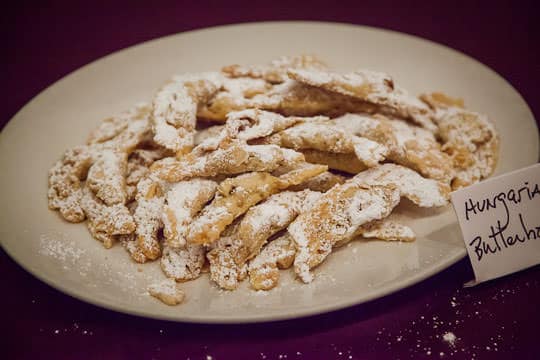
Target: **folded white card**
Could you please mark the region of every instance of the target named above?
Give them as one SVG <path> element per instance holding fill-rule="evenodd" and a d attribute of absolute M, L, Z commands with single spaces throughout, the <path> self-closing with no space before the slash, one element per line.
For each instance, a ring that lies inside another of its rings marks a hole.
<path fill-rule="evenodd" d="M 451 199 L 459 221 L 468 254 L 472 264 L 477 283 L 503 276 L 540 263 L 540 163 L 535 165 L 483 181 L 479 183 L 451 193 Z"/>

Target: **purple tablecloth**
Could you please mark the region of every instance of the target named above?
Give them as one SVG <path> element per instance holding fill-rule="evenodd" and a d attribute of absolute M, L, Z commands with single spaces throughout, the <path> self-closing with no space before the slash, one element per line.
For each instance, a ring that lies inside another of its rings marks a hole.
<path fill-rule="evenodd" d="M 1 353 L 4 359 L 26 358 L 83 359 L 89 358 L 198 359 L 305 359 L 501 358 L 532 359 L 540 354 L 537 337 L 540 315 L 540 266 L 474 288 L 463 289 L 462 284 L 473 277 L 468 259 L 417 285 L 381 299 L 340 311 L 305 319 L 253 325 L 197 325 L 165 322 L 133 317 L 98 308 L 68 297 L 35 279 L 16 264 L 2 251 L 0 255 L 3 294 L 0 298 L 0 306 L 3 312 Z M 3 9 L 1 27 L 4 40 L 3 70 L 0 74 L 3 105 L 0 110 L 0 122 L 2 126 L 28 101 L 46 87 L 75 69 L 112 52 L 143 41 L 183 31 L 222 24 L 268 20 L 317 20 L 347 22 L 386 28 L 413 34 L 442 43 L 470 55 L 494 69 L 505 78 L 523 95 L 536 117 L 540 118 L 540 35 L 538 13 L 532 3 L 480 4 L 424 1 L 406 5 L 380 1 L 356 1 L 347 7 L 333 2 L 290 1 L 282 8 L 274 1 L 264 2 L 246 1 L 217 6 L 217 1 L 199 1 L 188 6 L 175 1 L 147 2 L 80 2 L 22 3 Z"/>

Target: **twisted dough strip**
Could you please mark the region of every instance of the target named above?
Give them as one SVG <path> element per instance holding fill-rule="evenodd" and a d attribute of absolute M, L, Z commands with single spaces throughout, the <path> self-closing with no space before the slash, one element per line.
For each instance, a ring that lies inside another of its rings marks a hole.
<path fill-rule="evenodd" d="M 90 134 L 87 140 L 87 145 L 102 145 L 109 148 L 113 148 L 116 150 L 129 153 L 133 151 L 137 145 L 141 143 L 145 137 L 149 134 L 150 128 L 149 120 L 151 108 L 148 104 L 141 103 L 115 116 L 102 120 L 98 126 Z"/>
<path fill-rule="evenodd" d="M 111 248 L 118 235 L 125 235 L 133 233 L 135 229 L 135 224 L 132 216 L 127 207 L 123 204 L 106 205 L 98 198 L 94 194 L 89 188 L 85 187 L 83 191 L 83 195 L 81 201 L 81 205 L 88 219 L 87 225 L 93 237 L 102 242 L 106 248 Z"/>
<path fill-rule="evenodd" d="M 239 268 L 236 264 L 234 257 L 235 250 L 240 247 L 239 241 L 237 235 L 239 220 L 237 219 L 222 232 L 220 238 L 212 244 L 210 244 L 210 250 L 206 255 L 207 258 L 210 264 L 210 279 L 222 289 L 231 290 L 236 289 L 238 282 L 243 280 L 244 276 L 244 269 Z"/>
<path fill-rule="evenodd" d="M 384 164 L 359 173 L 353 179 L 354 182 L 372 186 L 379 185 L 396 187 L 399 191 L 401 196 L 406 197 L 418 206 L 423 207 L 437 207 L 447 205 L 450 191 L 450 186 L 434 180 L 424 178 L 415 171 L 400 165 L 392 164 Z"/>
<path fill-rule="evenodd" d="M 137 256 L 133 257 L 135 261 L 142 262 L 146 261 L 146 259 L 155 260 L 161 255 L 161 250 L 158 238 L 158 232 L 162 226 L 162 212 L 165 199 L 164 194 L 167 189 L 167 184 L 161 181 L 155 179 L 150 175 L 137 183 L 137 192 L 136 197 L 137 205 L 133 217 L 137 226 L 135 231 L 138 251 L 134 252 Z M 145 260 L 141 261 L 140 253 L 145 255 Z"/>
<path fill-rule="evenodd" d="M 145 104 L 141 104 L 113 118 L 105 119 L 91 135 L 88 140 L 89 147 L 92 149 L 93 163 L 89 170 L 86 184 L 96 195 L 108 205 L 126 203 L 129 197 L 127 190 L 126 178 L 128 169 L 128 156 L 149 137 L 149 123 L 150 107 Z"/>
<path fill-rule="evenodd" d="M 269 290 L 275 287 L 279 280 L 279 269 L 287 269 L 293 264 L 296 251 L 294 243 L 289 233 L 287 233 L 269 242 L 255 258 L 248 265 L 249 280 L 252 288 L 256 290 Z"/>
<path fill-rule="evenodd" d="M 255 108 L 274 112 L 289 116 L 314 116 L 318 115 L 337 116 L 350 112 L 375 112 L 379 106 L 348 96 L 306 85 L 293 80 L 287 80 L 283 83 L 272 85 L 259 79 L 239 78 L 237 79 L 228 79 L 224 81 L 224 87 L 205 105 L 200 108 L 198 113 L 199 117 L 214 121 L 225 122 L 229 113 L 246 109 Z"/>
<path fill-rule="evenodd" d="M 94 131 L 89 138 L 87 146 L 79 146 L 67 151 L 61 159 L 49 170 L 49 187 L 48 191 L 49 209 L 58 210 L 65 219 L 71 222 L 79 222 L 85 220 L 85 215 L 80 204 L 82 193 L 81 189 L 82 181 L 86 179 L 91 166 L 102 158 L 100 153 L 104 151 L 118 153 L 131 153 L 148 132 L 148 119 L 149 107 L 143 104 L 135 107 L 115 117 L 106 119 Z M 122 180 L 116 176 L 106 180 L 102 162 L 92 173 L 90 177 L 90 184 L 96 192 L 103 192 L 102 196 L 110 192 L 101 187 L 112 187 L 120 190 L 120 199 L 125 190 L 122 192 Z M 121 200 L 108 198 L 108 202 L 112 203 Z M 122 167 L 120 163 L 117 171 L 121 171 Z M 94 180 L 94 174 L 98 175 Z"/>
<path fill-rule="evenodd" d="M 157 160 L 163 159 L 166 156 L 170 155 L 166 149 L 159 147 L 161 148 L 149 149 L 136 149 L 129 155 L 127 164 L 126 185 L 127 201 L 131 201 L 135 199 L 137 189 L 135 188 L 140 180 L 147 176 L 149 172 L 149 167 Z"/>
<path fill-rule="evenodd" d="M 299 163 L 304 160 L 303 155 L 292 150 L 287 149 L 283 149 L 275 145 L 248 145 L 240 141 L 234 141 L 229 144 L 206 153 L 198 147 L 191 153 L 178 160 L 169 159 L 158 161 L 152 165 L 151 170 L 157 177 L 169 182 L 175 182 L 195 177 L 214 177 L 220 175 L 232 175 L 252 171 L 272 171 L 284 165 Z"/>
<path fill-rule="evenodd" d="M 384 145 L 388 150 L 387 159 L 398 164 L 403 165 L 417 171 L 423 176 L 449 184 L 454 175 L 451 158 L 445 153 L 441 151 L 441 147 L 432 132 L 398 119 L 389 119 L 380 115 L 375 116 L 355 114 L 347 114 L 341 117 L 331 120 L 330 123 L 350 133 L 370 139 Z"/>
<path fill-rule="evenodd" d="M 283 57 L 273 61 L 267 65 L 244 66 L 238 65 L 232 65 L 224 67 L 222 71 L 226 76 L 223 80 L 222 86 L 218 92 L 204 105 L 199 108 L 198 116 L 210 120 L 224 122 L 230 112 L 251 108 L 263 108 L 268 105 L 270 110 L 275 110 L 271 104 L 276 102 L 266 96 L 272 92 L 275 84 L 279 84 L 288 80 L 287 71 L 290 68 L 320 68 L 325 67 L 319 60 L 312 56 L 304 56 L 294 57 Z"/>
<path fill-rule="evenodd" d="M 135 233 L 132 233 L 127 235 L 119 235 L 118 239 L 124 248 L 132 258 L 132 259 L 138 263 L 145 263 L 148 259 L 144 254 L 138 245 L 137 239 Z"/>
<path fill-rule="evenodd" d="M 387 241 L 400 241 L 409 242 L 414 241 L 416 237 L 413 230 L 407 226 L 388 219 L 383 219 L 362 226 L 355 234 L 367 239 L 377 239 Z"/>
<path fill-rule="evenodd" d="M 256 79 L 245 77 L 240 78 L 224 78 L 220 90 L 205 104 L 201 104 L 198 110 L 197 116 L 203 119 L 219 122 L 225 122 L 229 113 L 235 111 L 251 108 L 252 98 L 269 92 L 274 86 L 262 79 Z"/>
<path fill-rule="evenodd" d="M 188 244 L 183 248 L 175 248 L 168 245 L 164 245 L 163 251 L 160 262 L 160 266 L 167 277 L 175 279 L 177 281 L 187 281 L 195 279 L 200 276 L 205 260 L 206 251 L 204 247 L 205 246 Z"/>
<path fill-rule="evenodd" d="M 219 89 L 222 83 L 222 76 L 218 73 L 202 73 L 198 74 L 188 74 L 174 77 L 170 82 L 160 89 L 154 98 L 152 111 L 151 122 L 155 142 L 175 152 L 183 153 L 188 151 L 193 147 L 197 112 L 199 105 L 207 102 Z"/>
<path fill-rule="evenodd" d="M 343 184 L 334 187 L 322 195 L 310 211 L 303 213 L 289 226 L 288 230 L 295 242 L 297 249 L 297 255 L 295 261 L 295 272 L 305 282 L 310 282 L 313 278 L 309 270 L 322 262 L 330 253 L 333 247 L 338 243 L 345 243 L 354 237 L 360 227 L 373 221 L 386 218 L 399 202 L 401 196 L 405 196 L 419 206 L 426 207 L 441 206 L 447 204 L 449 193 L 449 187 L 430 179 L 425 179 L 412 170 L 398 165 L 390 164 L 383 164 L 360 173 Z"/>
<path fill-rule="evenodd" d="M 279 177 L 274 176 L 266 172 L 256 172 L 244 174 L 233 178 L 228 178 L 219 185 L 217 194 L 211 203 L 203 209 L 201 213 L 194 219 L 189 228 L 187 236 L 188 243 L 201 244 L 208 244 L 217 240 L 224 229 L 238 217 L 243 214 L 252 206 L 274 194 L 290 186 L 299 184 L 327 170 L 325 166 L 310 164 L 291 171 Z"/>
<path fill-rule="evenodd" d="M 294 191 L 300 191 L 308 189 L 313 191 L 320 192 L 325 192 L 332 188 L 335 185 L 344 183 L 347 180 L 344 176 L 336 174 L 327 171 L 308 180 L 301 184 L 294 186 L 290 187 L 289 190 Z"/>
<path fill-rule="evenodd" d="M 416 236 L 413 230 L 407 226 L 399 223 L 389 218 L 370 222 L 359 227 L 355 234 L 355 235 L 365 239 L 374 239 L 386 241 L 396 241 L 411 242 L 415 240 Z M 355 238 L 352 237 L 337 242 L 332 246 L 337 247 L 343 246 Z"/>
<path fill-rule="evenodd" d="M 305 157 L 306 161 L 313 163 L 327 165 L 331 169 L 337 170 L 351 174 L 356 174 L 367 169 L 366 165 L 358 159 L 358 157 L 353 153 L 343 154 L 345 153 L 334 153 L 310 149 L 301 150 L 301 152 Z"/>
<path fill-rule="evenodd" d="M 421 98 L 435 110 L 435 121 L 439 127 L 439 135 L 442 141 L 442 150 L 448 154 L 452 160 L 456 173 L 451 185 L 454 190 L 470 185 L 490 176 L 494 171 L 497 164 L 500 142 L 496 129 L 487 116 L 463 109 L 463 101 L 459 99 L 454 99 L 439 93 L 421 95 Z"/>
<path fill-rule="evenodd" d="M 395 187 L 362 185 L 351 180 L 342 185 L 336 186 L 320 197 L 311 210 L 301 214 L 289 225 L 288 230 L 294 240 L 297 253 L 294 263 L 296 273 L 304 283 L 312 282 L 313 277 L 309 270 L 320 264 L 330 253 L 335 244 L 352 238 L 360 226 L 371 221 L 385 218 L 399 202 L 400 197 L 399 192 Z"/>
<path fill-rule="evenodd" d="M 80 146 L 66 151 L 63 156 L 49 171 L 48 205 L 51 210 L 59 210 L 64 219 L 71 222 L 80 222 L 85 219 L 85 215 L 80 203 L 82 196 L 82 182 L 86 176 L 89 168 L 92 163 L 92 156 L 87 146 Z"/>
<path fill-rule="evenodd" d="M 355 154 L 358 159 L 364 164 L 369 167 L 374 166 L 383 161 L 389 150 L 383 145 L 363 137 L 352 135 L 341 129 L 326 122 L 309 122 L 295 125 L 261 140 L 262 143 L 276 144 L 285 147 L 300 150 L 311 149 L 329 153 L 348 154 Z"/>
<path fill-rule="evenodd" d="M 176 248 L 183 248 L 186 244 L 185 236 L 189 225 L 195 215 L 201 211 L 205 204 L 213 198 L 218 185 L 215 181 L 198 178 L 188 180 L 179 182 L 172 185 L 166 195 L 166 203 L 163 208 L 162 221 L 164 226 L 163 231 L 166 243 L 169 247 Z"/>
<path fill-rule="evenodd" d="M 284 56 L 277 59 L 273 60 L 268 64 L 264 65 L 253 65 L 249 66 L 235 65 L 224 66 L 221 71 L 228 76 L 233 78 L 246 77 L 256 79 L 263 79 L 270 83 L 282 83 L 288 79 L 287 72 L 289 68 L 312 69 L 323 69 L 327 67 L 323 62 L 314 56 L 308 55 L 302 55 L 298 56 Z"/>
<path fill-rule="evenodd" d="M 317 115 L 338 116 L 348 112 L 364 112 L 371 113 L 377 110 L 378 106 L 369 103 L 359 99 L 307 85 L 294 80 L 289 80 L 274 86 L 266 93 L 257 95 L 246 101 L 248 106 L 276 112 L 290 116 L 294 115 L 299 116 L 313 116 Z"/>
<path fill-rule="evenodd" d="M 271 196 L 263 202 L 250 208 L 235 228 L 232 233 L 222 237 L 212 245 L 212 249 L 207 255 L 210 262 L 210 273 L 217 273 L 214 277 L 219 286 L 230 290 L 236 288 L 239 279 L 228 276 L 217 275 L 220 271 L 229 274 L 240 274 L 247 261 L 257 255 L 268 239 L 275 234 L 286 227 L 300 212 L 309 207 L 320 194 L 309 190 L 298 192 L 285 191 Z"/>
<path fill-rule="evenodd" d="M 86 182 L 86 186 L 94 192 L 98 198 L 104 201 L 106 205 L 123 204 L 127 201 L 126 181 L 127 163 L 127 153 L 106 149 L 98 153 L 96 160 L 89 170 Z"/>
<path fill-rule="evenodd" d="M 227 136 L 246 141 L 264 137 L 284 130 L 301 123 L 305 123 L 318 122 L 328 120 L 326 116 L 306 117 L 300 117 L 294 116 L 286 117 L 276 113 L 255 109 L 248 109 L 229 113 L 227 119 L 225 126 Z"/>
<path fill-rule="evenodd" d="M 431 109 L 418 99 L 407 94 L 405 90 L 395 87 L 392 78 L 384 73 L 365 70 L 359 70 L 351 73 L 343 74 L 321 70 L 305 69 L 289 69 L 288 73 L 291 78 L 298 81 L 309 85 L 352 97 L 371 103 L 380 107 L 379 111 L 391 115 L 395 115 L 410 120 L 428 130 L 435 133 L 438 130 L 432 120 L 432 113 Z"/>

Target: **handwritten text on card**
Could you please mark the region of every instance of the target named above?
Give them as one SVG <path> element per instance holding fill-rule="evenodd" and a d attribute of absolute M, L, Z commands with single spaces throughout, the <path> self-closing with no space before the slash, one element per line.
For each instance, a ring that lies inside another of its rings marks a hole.
<path fill-rule="evenodd" d="M 452 200 L 464 238 L 465 243 L 476 277 L 476 281 L 480 282 L 508 274 L 527 267 L 540 263 L 540 164 L 536 165 L 494 178 L 452 193 Z"/>

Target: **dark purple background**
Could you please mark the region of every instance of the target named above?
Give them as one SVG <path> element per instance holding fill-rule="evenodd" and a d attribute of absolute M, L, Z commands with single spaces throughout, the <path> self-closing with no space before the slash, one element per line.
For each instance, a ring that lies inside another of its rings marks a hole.
<path fill-rule="evenodd" d="M 540 266 L 470 289 L 462 289 L 461 285 L 473 277 L 468 260 L 463 260 L 442 273 L 417 285 L 382 299 L 348 309 L 306 319 L 266 324 L 226 326 L 178 324 L 132 317 L 97 308 L 64 295 L 33 278 L 6 256 L 2 250 L 0 260 L 3 295 L 0 299 L 3 358 L 83 358 L 185 359 L 304 359 L 491 358 L 533 358 L 538 355 L 538 329 L 540 318 Z M 406 5 L 380 1 L 357 1 L 346 6 L 339 2 L 289 1 L 283 7 L 275 1 L 260 2 L 252 1 L 233 2 L 201 1 L 187 5 L 177 1 L 90 1 L 77 4 L 66 1 L 44 2 L 22 2 L 2 9 L 0 28 L 4 43 L 0 76 L 3 105 L 0 109 L 0 125 L 4 125 L 24 104 L 46 87 L 81 66 L 112 52 L 143 41 L 183 31 L 222 24 L 267 20 L 321 20 L 346 22 L 381 27 L 413 34 L 439 42 L 464 52 L 491 67 L 509 81 L 523 95 L 536 117 L 540 118 L 540 55 L 540 26 L 533 2 L 448 2 L 424 1 Z M 458 338 L 453 347 L 440 337 L 450 330 Z"/>

